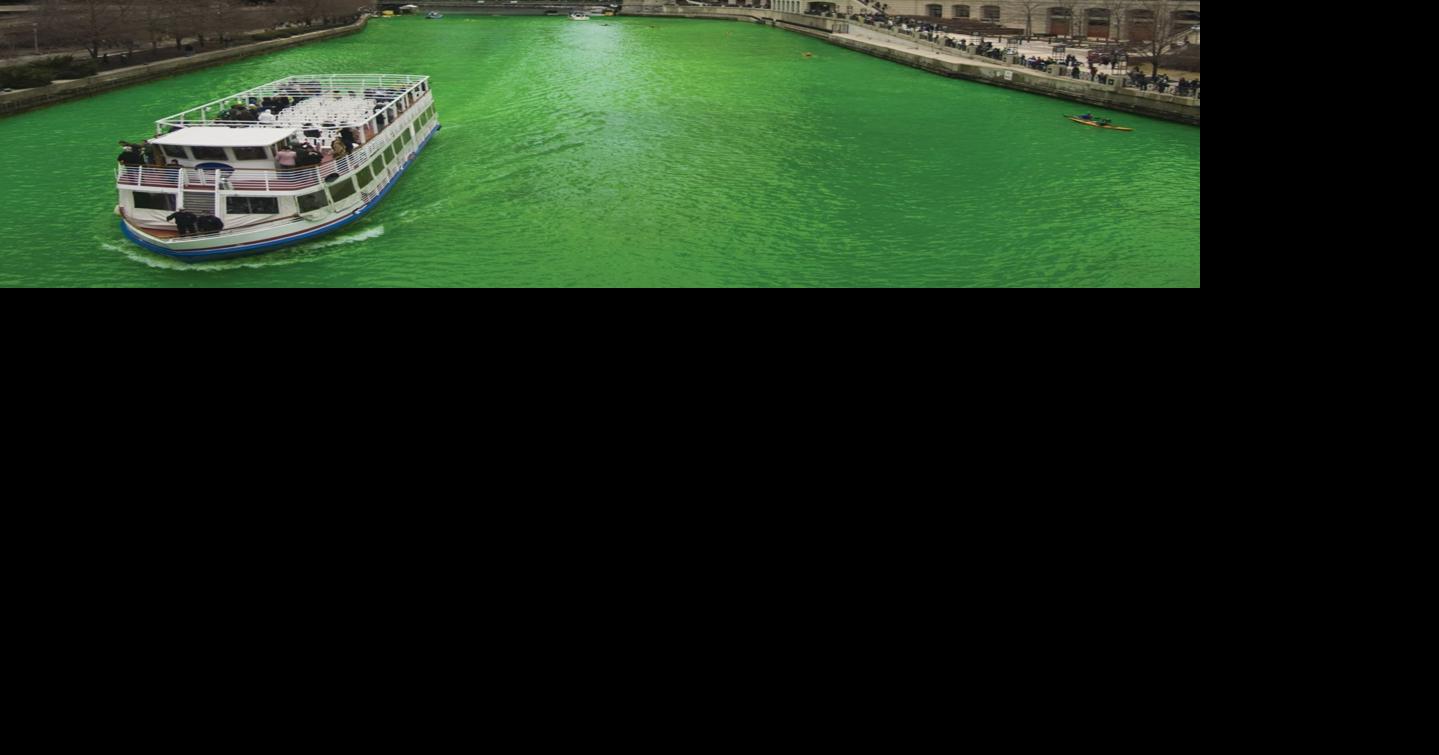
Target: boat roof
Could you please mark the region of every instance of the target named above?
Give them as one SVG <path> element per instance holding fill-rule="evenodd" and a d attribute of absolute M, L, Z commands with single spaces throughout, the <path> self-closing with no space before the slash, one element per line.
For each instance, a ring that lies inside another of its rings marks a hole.
<path fill-rule="evenodd" d="M 263 147 L 272 145 L 288 138 L 297 131 L 292 128 L 266 128 L 190 127 L 150 140 L 153 144 L 198 147 Z"/>
<path fill-rule="evenodd" d="M 157 132 L 162 133 L 172 127 L 219 126 L 250 130 L 266 127 L 253 121 L 231 119 L 227 112 L 235 103 L 262 103 L 264 98 L 286 97 L 295 102 L 308 101 L 302 112 L 291 112 L 298 108 L 290 108 L 277 113 L 281 124 L 299 127 L 314 123 L 336 128 L 363 126 L 372 119 L 376 111 L 385 109 L 409 95 L 428 90 L 428 77 L 412 75 L 372 74 L 322 74 L 291 77 L 263 85 L 157 121 Z M 330 113 L 329 102 L 338 106 Z M 293 123 L 286 113 L 294 116 Z"/>

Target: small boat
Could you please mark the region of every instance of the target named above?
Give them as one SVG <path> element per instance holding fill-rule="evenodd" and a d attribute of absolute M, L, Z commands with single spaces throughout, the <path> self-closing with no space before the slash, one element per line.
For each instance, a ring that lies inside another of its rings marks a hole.
<path fill-rule="evenodd" d="M 579 21 L 586 21 L 590 19 L 590 17 L 587 13 L 578 11 L 570 14 L 569 16 L 570 20 Z"/>
<path fill-rule="evenodd" d="M 426 18 L 430 20 L 440 20 L 444 18 L 444 15 L 438 12 L 432 11 L 426 15 Z"/>
<path fill-rule="evenodd" d="M 1098 128 L 1126 132 L 1133 132 L 1132 128 L 1116 126 L 1108 123 L 1103 123 L 1098 119 L 1085 119 L 1077 116 L 1065 115 L 1067 119 L 1079 124 Z"/>

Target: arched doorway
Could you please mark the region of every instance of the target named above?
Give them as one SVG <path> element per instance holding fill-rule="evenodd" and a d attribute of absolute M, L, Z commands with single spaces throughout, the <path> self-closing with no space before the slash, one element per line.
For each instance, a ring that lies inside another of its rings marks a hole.
<path fill-rule="evenodd" d="M 1132 42 L 1147 42 L 1154 40 L 1155 18 L 1152 11 L 1140 9 L 1130 11 L 1129 16 L 1127 39 Z"/>
<path fill-rule="evenodd" d="M 1108 39 L 1110 35 L 1110 29 L 1111 11 L 1106 8 L 1091 8 L 1086 11 L 1086 37 L 1100 39 Z"/>
<path fill-rule="evenodd" d="M 1053 36 L 1069 36 L 1072 30 L 1073 25 L 1072 20 L 1072 12 L 1069 8 L 1063 7 L 1051 7 L 1049 10 L 1049 29 L 1048 33 Z"/>

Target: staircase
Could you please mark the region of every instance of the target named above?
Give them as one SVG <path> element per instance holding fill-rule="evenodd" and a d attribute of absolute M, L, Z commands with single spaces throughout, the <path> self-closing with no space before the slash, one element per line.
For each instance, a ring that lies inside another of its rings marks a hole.
<path fill-rule="evenodd" d="M 183 209 L 199 215 L 214 215 L 216 208 L 216 195 L 212 192 L 194 192 L 186 191 L 184 194 Z"/>

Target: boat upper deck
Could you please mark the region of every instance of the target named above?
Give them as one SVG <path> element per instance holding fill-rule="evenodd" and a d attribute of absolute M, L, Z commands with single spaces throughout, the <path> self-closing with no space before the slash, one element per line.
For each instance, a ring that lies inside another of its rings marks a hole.
<path fill-rule="evenodd" d="M 377 114 L 385 112 L 397 103 L 410 103 L 429 90 L 429 77 L 420 76 L 375 74 L 337 74 L 329 75 L 290 77 L 226 97 L 157 121 L 157 134 L 163 134 L 178 128 L 205 126 L 233 128 L 305 128 L 322 126 L 328 129 L 359 128 L 372 124 Z"/>

